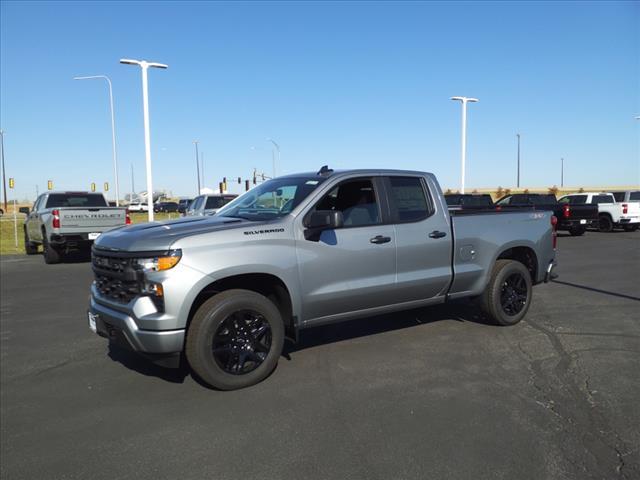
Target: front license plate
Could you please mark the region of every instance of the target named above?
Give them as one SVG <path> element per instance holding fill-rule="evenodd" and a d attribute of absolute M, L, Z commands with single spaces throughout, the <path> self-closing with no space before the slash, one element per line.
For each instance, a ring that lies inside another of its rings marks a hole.
<path fill-rule="evenodd" d="M 93 240 L 97 239 L 100 235 L 100 233 L 88 233 L 88 238 L 89 240 Z"/>
<path fill-rule="evenodd" d="M 580 224 L 586 224 L 587 222 L 587 220 L 585 219 L 581 219 L 580 222 Z"/>
<path fill-rule="evenodd" d="M 88 312 L 88 318 L 89 328 L 95 333 L 97 333 L 96 321 L 96 317 L 95 316 L 92 312 Z"/>

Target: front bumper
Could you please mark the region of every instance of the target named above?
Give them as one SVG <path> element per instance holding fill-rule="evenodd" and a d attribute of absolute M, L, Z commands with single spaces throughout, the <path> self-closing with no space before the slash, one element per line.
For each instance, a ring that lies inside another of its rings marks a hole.
<path fill-rule="evenodd" d="M 144 355 L 160 355 L 175 356 L 182 352 L 184 343 L 185 329 L 167 330 L 145 330 L 139 328 L 134 317 L 124 312 L 110 308 L 97 302 L 92 294 L 90 302 L 89 311 L 95 323 L 96 334 L 106 338 L 111 342 L 126 349 L 134 351 Z"/>

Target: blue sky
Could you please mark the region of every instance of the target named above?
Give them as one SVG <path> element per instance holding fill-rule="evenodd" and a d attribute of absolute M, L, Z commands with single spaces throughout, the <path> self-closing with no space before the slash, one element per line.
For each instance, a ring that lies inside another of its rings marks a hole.
<path fill-rule="evenodd" d="M 315 169 L 326 163 L 335 168 L 388 167 L 427 170 L 437 174 L 443 187 L 458 188 L 460 172 L 460 105 L 448 99 L 454 95 L 475 96 L 481 101 L 469 107 L 467 187 L 514 186 L 516 174 L 516 132 L 522 135 L 522 185 L 547 187 L 560 182 L 560 158 L 565 157 L 565 185 L 607 185 L 640 183 L 640 122 L 633 117 L 640 114 L 640 2 L 473 2 L 469 3 L 269 2 L 226 3 L 150 2 L 1 2 L 1 126 L 5 132 L 6 176 L 16 177 L 18 197 L 31 197 L 52 178 L 56 189 L 88 189 L 90 183 L 113 182 L 110 125 L 106 84 L 100 81 L 72 81 L 73 76 L 107 74 L 113 80 L 121 190 L 128 193 L 133 164 L 137 190 L 144 189 L 144 152 L 140 68 L 118 64 L 123 56 L 167 63 L 169 70 L 151 70 L 149 83 L 154 187 L 192 196 L 197 191 L 193 140 L 198 138 L 205 161 L 206 185 L 214 187 L 222 176 L 249 178 L 253 168 L 271 171 L 270 136 L 282 145 L 281 174 Z"/>

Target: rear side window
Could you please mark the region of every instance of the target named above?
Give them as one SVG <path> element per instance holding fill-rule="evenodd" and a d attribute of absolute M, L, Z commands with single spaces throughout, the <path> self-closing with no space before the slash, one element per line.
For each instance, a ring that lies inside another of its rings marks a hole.
<path fill-rule="evenodd" d="M 613 196 L 614 196 L 616 202 L 624 202 L 625 192 L 613 192 Z"/>
<path fill-rule="evenodd" d="M 533 204 L 534 205 L 552 205 L 556 203 L 556 199 L 554 195 L 550 194 L 548 195 L 538 195 L 530 196 L 529 199 L 529 203 Z"/>
<path fill-rule="evenodd" d="M 614 199 L 613 199 L 612 195 L 593 195 L 591 203 L 594 204 L 614 203 Z"/>
<path fill-rule="evenodd" d="M 399 223 L 419 221 L 429 216 L 432 210 L 425 194 L 424 188 L 421 179 L 416 177 L 389 177 L 390 187 L 390 199 L 392 208 L 395 214 L 393 218 Z"/>
<path fill-rule="evenodd" d="M 104 207 L 108 206 L 102 194 L 84 194 L 80 193 L 76 194 L 66 194 L 50 194 L 47 201 L 46 208 L 78 207 Z"/>
<path fill-rule="evenodd" d="M 564 198 L 558 201 L 561 203 L 568 203 L 572 205 L 574 205 L 585 204 L 587 199 L 587 195 L 575 195 L 571 196 L 563 197 Z"/>
<path fill-rule="evenodd" d="M 630 198 L 629 196 L 630 201 L 640 201 L 640 191 L 630 192 Z"/>
<path fill-rule="evenodd" d="M 462 198 L 461 204 L 464 206 L 484 206 L 488 207 L 493 205 L 492 198 L 488 195 L 470 195 Z"/>

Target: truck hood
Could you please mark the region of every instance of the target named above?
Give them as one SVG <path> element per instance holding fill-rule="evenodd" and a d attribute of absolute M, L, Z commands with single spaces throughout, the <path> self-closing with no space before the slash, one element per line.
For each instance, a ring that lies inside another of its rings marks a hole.
<path fill-rule="evenodd" d="M 208 217 L 187 217 L 172 221 L 162 222 L 143 223 L 114 229 L 100 235 L 95 242 L 96 249 L 118 252 L 144 252 L 168 250 L 174 242 L 181 238 L 189 236 L 236 228 L 244 227 L 258 223 L 240 219 L 225 217 Z"/>

